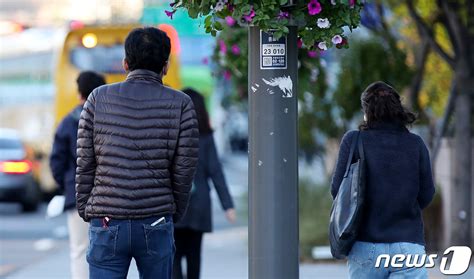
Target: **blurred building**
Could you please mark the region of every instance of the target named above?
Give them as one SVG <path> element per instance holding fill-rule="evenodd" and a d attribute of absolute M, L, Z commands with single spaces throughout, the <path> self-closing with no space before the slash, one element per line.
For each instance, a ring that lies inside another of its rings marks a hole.
<path fill-rule="evenodd" d="M 126 23 L 131 22 L 137 22 L 141 16 L 144 3 L 143 0 L 1 0 L 0 20 L 8 20 L 20 23 L 29 26 L 36 26 L 55 25 L 74 20 L 78 20 L 87 23 L 101 23 L 122 22 Z"/>

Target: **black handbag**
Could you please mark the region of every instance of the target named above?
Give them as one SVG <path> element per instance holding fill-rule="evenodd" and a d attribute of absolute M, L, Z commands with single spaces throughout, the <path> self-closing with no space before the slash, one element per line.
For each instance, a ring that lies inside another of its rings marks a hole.
<path fill-rule="evenodd" d="M 331 210 L 329 229 L 329 236 L 331 251 L 334 258 L 339 259 L 344 259 L 349 253 L 356 239 L 358 230 L 360 226 L 366 187 L 366 171 L 363 147 L 361 133 L 360 131 L 353 137 L 345 174 L 333 203 Z M 354 159 L 354 152 L 357 145 L 359 157 Z"/>

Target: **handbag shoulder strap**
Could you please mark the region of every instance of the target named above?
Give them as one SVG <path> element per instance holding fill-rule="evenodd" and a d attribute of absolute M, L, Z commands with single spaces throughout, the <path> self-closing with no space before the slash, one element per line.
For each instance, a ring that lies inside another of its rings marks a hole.
<path fill-rule="evenodd" d="M 352 162 L 355 149 L 355 148 L 357 144 L 360 132 L 358 131 L 356 135 L 354 136 L 353 136 L 351 145 L 350 149 L 350 153 L 347 161 L 346 170 L 344 176 L 345 177 L 347 177 L 350 167 L 350 166 Z"/>
<path fill-rule="evenodd" d="M 365 161 L 365 158 L 363 145 L 361 133 L 359 130 L 358 134 L 359 132 L 358 147 L 358 154 L 361 161 Z"/>

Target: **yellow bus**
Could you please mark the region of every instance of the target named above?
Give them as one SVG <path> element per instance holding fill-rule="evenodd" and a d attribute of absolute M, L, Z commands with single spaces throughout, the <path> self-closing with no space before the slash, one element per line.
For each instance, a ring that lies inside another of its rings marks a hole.
<path fill-rule="evenodd" d="M 129 25 L 127 26 L 83 26 L 75 28 L 69 31 L 65 38 L 63 46 L 59 54 L 57 64 L 55 75 L 55 123 L 56 125 L 78 104 L 79 100 L 76 81 L 78 75 L 81 71 L 90 70 L 98 72 L 104 75 L 107 83 L 112 83 L 122 81 L 126 78 L 126 74 L 122 67 L 122 61 L 125 55 L 123 46 L 126 37 L 130 31 L 139 26 Z M 180 66 L 179 59 L 180 45 L 178 34 L 172 25 L 162 24 L 157 27 L 167 33 L 171 40 L 170 70 L 163 80 L 164 84 L 177 89 L 181 89 Z"/>

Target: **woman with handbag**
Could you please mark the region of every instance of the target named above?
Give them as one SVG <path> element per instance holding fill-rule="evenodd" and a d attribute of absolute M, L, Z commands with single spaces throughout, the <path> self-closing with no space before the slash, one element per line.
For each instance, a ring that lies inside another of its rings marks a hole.
<path fill-rule="evenodd" d="M 405 109 L 402 105 L 400 96 L 395 89 L 383 82 L 378 81 L 368 86 L 361 96 L 361 102 L 365 120 L 358 130 L 347 132 L 343 137 L 331 186 L 331 193 L 335 201 L 332 211 L 339 211 L 331 215 L 331 245 L 333 249 L 333 239 L 339 237 L 344 241 L 344 236 L 333 232 L 341 230 L 340 224 L 334 224 L 344 210 L 343 206 L 355 206 L 344 202 L 336 203 L 342 193 L 349 191 L 357 184 L 362 190 L 360 215 L 355 216 L 352 231 L 355 237 L 347 250 L 350 278 L 427 278 L 426 268 L 407 267 L 404 260 L 398 261 L 403 267 L 385 267 L 385 260 L 381 261 L 380 268 L 375 267 L 378 255 L 385 254 L 392 256 L 400 254 L 407 256 L 411 255 L 408 259 L 412 262 L 416 259 L 423 262 L 425 252 L 422 214 L 422 210 L 429 205 L 435 193 L 428 150 L 421 137 L 408 131 L 407 127 L 416 120 L 415 115 Z M 357 173 L 357 183 L 342 183 L 351 175 L 354 180 L 354 168 Z M 357 166 L 350 163 L 357 161 Z"/>

